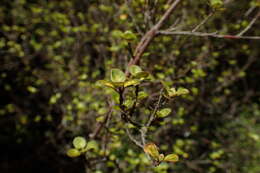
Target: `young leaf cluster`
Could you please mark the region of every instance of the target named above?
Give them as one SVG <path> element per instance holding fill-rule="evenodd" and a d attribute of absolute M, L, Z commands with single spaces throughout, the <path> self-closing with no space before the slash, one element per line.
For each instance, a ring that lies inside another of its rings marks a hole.
<path fill-rule="evenodd" d="M 92 149 L 95 149 L 97 147 L 97 143 L 96 145 L 95 141 L 91 141 L 87 142 L 85 138 L 80 136 L 74 138 L 72 143 L 73 143 L 74 148 L 71 148 L 67 150 L 67 155 L 70 157 L 77 157 L 81 155 L 82 154 L 83 154 Z"/>
<path fill-rule="evenodd" d="M 174 162 L 172 163 L 179 161 L 179 159 L 178 155 L 174 154 L 169 154 L 165 156 L 164 155 L 164 154 L 159 153 L 159 148 L 153 143 L 149 143 L 144 146 L 144 152 L 148 154 L 151 158 L 152 159 L 155 166 L 157 166 L 162 162 Z"/>
<path fill-rule="evenodd" d="M 149 80 L 149 73 L 142 71 L 142 70 L 139 66 L 135 65 L 133 65 L 129 67 L 129 71 L 131 75 L 130 77 L 127 77 L 125 73 L 119 69 L 117 68 L 115 68 L 111 69 L 110 76 L 110 81 L 104 80 L 100 80 L 97 82 L 104 86 L 112 88 L 117 91 L 118 91 L 119 88 L 125 88 L 139 85 L 142 82 L 146 80 Z"/>

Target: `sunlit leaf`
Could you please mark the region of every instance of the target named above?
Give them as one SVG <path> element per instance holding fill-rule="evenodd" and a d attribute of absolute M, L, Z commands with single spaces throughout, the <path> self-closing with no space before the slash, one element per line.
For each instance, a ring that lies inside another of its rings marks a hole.
<path fill-rule="evenodd" d="M 218 10 L 223 10 L 224 3 L 223 0 L 210 0 L 210 5 L 213 9 Z"/>
<path fill-rule="evenodd" d="M 131 75 L 135 75 L 140 72 L 142 72 L 142 70 L 139 66 L 135 65 L 131 65 L 129 68 L 129 73 L 130 71 Z"/>
<path fill-rule="evenodd" d="M 78 136 L 80 137 L 75 137 L 73 141 L 73 146 L 78 149 L 81 149 L 85 147 L 86 145 L 86 141 L 84 137 L 82 137 Z"/>
<path fill-rule="evenodd" d="M 179 88 L 178 87 L 177 92 L 175 88 L 169 88 L 171 89 L 167 88 L 166 89 L 167 95 L 166 93 L 167 97 L 173 97 L 178 96 L 185 95 L 189 93 L 189 90 L 185 88 Z"/>
<path fill-rule="evenodd" d="M 123 105 L 127 107 L 127 108 L 131 108 L 133 106 L 134 102 L 133 100 L 129 99 L 127 99 L 124 103 Z"/>
<path fill-rule="evenodd" d="M 138 99 L 140 99 L 140 100 L 145 98 L 149 96 L 148 95 L 146 92 L 142 91 L 138 92 Z"/>
<path fill-rule="evenodd" d="M 158 147 L 153 143 L 149 143 L 145 145 L 143 149 L 144 149 L 145 153 L 149 154 L 150 156 L 156 159 L 159 159 L 159 154 Z"/>
<path fill-rule="evenodd" d="M 115 87 L 113 83 L 109 81 L 104 80 L 100 80 L 99 79 L 98 84 L 109 87 L 114 89 Z"/>
<path fill-rule="evenodd" d="M 145 72 L 141 71 L 143 72 L 139 72 L 134 75 L 134 78 L 142 80 L 148 79 L 150 74 L 147 72 Z"/>
<path fill-rule="evenodd" d="M 113 85 L 116 87 L 123 87 L 124 86 L 124 82 L 113 82 Z"/>
<path fill-rule="evenodd" d="M 97 149 L 98 151 L 98 143 L 94 140 L 92 140 L 87 143 L 86 150 L 91 150 L 92 149 L 96 151 Z"/>
<path fill-rule="evenodd" d="M 111 81 L 113 82 L 117 82 L 115 83 L 120 82 L 124 82 L 126 80 L 126 76 L 125 76 L 124 72 L 119 69 L 114 68 L 114 69 L 111 70 L 111 74 L 110 78 L 111 76 Z"/>
<path fill-rule="evenodd" d="M 171 162 L 177 162 L 179 159 L 178 155 L 174 154 L 170 154 L 166 156 L 165 155 L 164 161 Z"/>
<path fill-rule="evenodd" d="M 73 149 L 69 149 L 67 152 L 67 155 L 70 157 L 76 157 L 80 156 L 81 152 L 80 154 L 80 151 L 74 148 Z"/>
<path fill-rule="evenodd" d="M 185 95 L 189 93 L 189 90 L 185 88 L 178 88 L 177 93 L 178 96 L 183 95 Z"/>
<path fill-rule="evenodd" d="M 177 92 L 175 88 L 171 88 L 167 90 L 168 95 L 171 97 L 173 97 L 177 95 Z"/>
<path fill-rule="evenodd" d="M 122 36 L 123 38 L 129 41 L 136 40 L 137 38 L 135 34 L 131 31 L 125 31 Z"/>
<path fill-rule="evenodd" d="M 163 118 L 167 116 L 171 113 L 171 109 L 169 108 L 165 108 L 157 112 L 157 116 L 161 118 Z"/>
<path fill-rule="evenodd" d="M 167 82 L 165 82 L 162 80 L 160 81 L 163 86 L 166 90 L 169 90 L 171 88 L 165 83 Z"/>
<path fill-rule="evenodd" d="M 141 83 L 140 82 L 140 81 L 136 79 L 131 79 L 133 80 L 129 80 L 124 83 L 124 87 L 135 86 Z"/>

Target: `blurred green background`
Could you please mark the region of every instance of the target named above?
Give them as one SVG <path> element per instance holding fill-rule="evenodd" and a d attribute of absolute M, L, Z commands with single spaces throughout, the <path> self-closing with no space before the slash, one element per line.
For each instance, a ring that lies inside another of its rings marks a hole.
<path fill-rule="evenodd" d="M 155 142 L 164 153 L 173 152 L 180 156 L 180 162 L 173 164 L 162 164 L 156 168 L 151 165 L 143 152 L 130 141 L 122 129 L 123 125 L 117 111 L 113 112 L 110 125 L 95 138 L 96 147 L 89 155 L 98 160 L 89 166 L 84 157 L 73 159 L 66 157 L 66 151 L 71 145 L 72 138 L 79 135 L 88 138 L 108 110 L 108 102 L 115 97 L 111 90 L 98 87 L 95 81 L 108 78 L 110 69 L 114 67 L 125 69 L 130 58 L 129 47 L 134 48 L 145 32 L 158 21 L 168 7 L 171 0 L 28 0 L 1 0 L 0 5 L 0 144 L 0 172 L 55 173 L 86 172 L 88 166 L 88 172 L 101 173 L 110 172 L 149 173 L 153 172 L 164 173 L 170 172 L 183 173 L 260 173 L 260 83 L 259 79 L 260 71 L 260 40 L 223 39 L 180 35 L 156 37 L 144 55 L 140 63 L 141 67 L 153 75 L 155 83 L 147 86 L 145 90 L 151 97 L 161 89 L 157 82 L 164 79 L 169 85 L 187 87 L 191 93 L 187 96 L 174 100 L 170 105 L 173 111 L 171 116 L 156 121 L 153 125 L 152 132 L 148 136 L 148 140 Z M 217 31 L 221 34 L 237 34 L 247 26 L 259 10 L 260 3 L 256 0 L 225 0 L 224 10 L 214 12 L 213 16 L 199 30 L 208 33 Z M 166 29 L 173 25 L 178 29 L 190 31 L 213 11 L 208 0 L 183 0 L 162 28 Z M 260 23 L 259 19 L 245 35 L 260 36 Z M 136 39 L 130 42 L 121 37 L 122 33 L 129 30 L 136 34 Z M 144 116 L 148 109 L 140 109 L 139 116 Z M 102 152 L 104 148 L 109 151 L 105 157 Z"/>

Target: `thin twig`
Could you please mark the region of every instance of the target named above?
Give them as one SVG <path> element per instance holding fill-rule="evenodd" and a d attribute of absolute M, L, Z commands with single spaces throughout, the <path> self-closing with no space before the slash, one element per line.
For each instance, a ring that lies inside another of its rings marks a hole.
<path fill-rule="evenodd" d="M 137 31 L 140 35 L 143 35 L 144 34 L 139 26 L 137 20 L 136 22 L 134 14 L 131 8 L 131 4 L 132 0 L 126 0 L 126 4 L 128 8 L 129 16 L 131 17 L 135 27 Z"/>
<path fill-rule="evenodd" d="M 192 32 L 195 32 L 203 25 L 213 16 L 214 12 L 211 12 L 205 19 L 192 30 Z"/>
<path fill-rule="evenodd" d="M 237 80 L 241 78 L 239 76 L 240 72 L 244 72 L 245 71 L 251 66 L 254 61 L 255 63 L 256 57 L 254 56 L 250 56 L 246 64 L 235 74 L 231 76 L 232 77 L 228 79 L 227 82 L 225 82 L 218 86 L 215 90 L 217 92 L 221 91 L 224 88 L 235 82 Z"/>
<path fill-rule="evenodd" d="M 247 32 L 254 24 L 260 16 L 260 9 L 257 14 L 255 16 L 251 21 L 247 27 L 238 34 L 237 35 L 237 36 L 241 36 Z"/>
<path fill-rule="evenodd" d="M 112 113 L 112 106 L 110 106 L 109 111 L 107 113 L 103 122 L 99 123 L 93 133 L 88 136 L 93 139 L 97 137 L 97 136 L 100 132 L 104 126 L 104 124 L 105 126 L 107 122 L 110 118 Z"/>
<path fill-rule="evenodd" d="M 155 108 L 148 121 L 146 125 L 146 127 L 149 127 L 154 119 L 155 119 L 156 115 L 157 112 L 160 106 L 160 104 L 161 102 L 163 89 L 161 89 L 159 98 Z"/>
<path fill-rule="evenodd" d="M 161 28 L 164 23 L 169 17 L 170 15 L 177 6 L 181 1 L 182 0 L 175 0 L 177 1 L 173 2 L 166 12 L 164 14 L 157 24 L 155 25 L 144 35 L 139 43 L 135 49 L 134 54 L 135 58 L 131 60 L 128 64 L 128 66 L 130 66 L 138 63 L 141 57 L 148 46 L 153 39 L 156 35 L 158 30 Z M 126 70 L 126 74 L 129 74 L 128 70 L 127 72 Z"/>
<path fill-rule="evenodd" d="M 246 17 L 250 15 L 251 13 L 252 12 L 253 12 L 255 8 L 258 8 L 255 6 L 251 6 L 253 7 L 250 7 L 247 11 L 244 16 L 246 16 Z"/>
<path fill-rule="evenodd" d="M 139 91 L 139 87 L 138 84 L 135 88 L 135 100 L 133 105 L 130 111 L 130 114 L 129 112 L 130 117 L 132 117 L 135 111 L 138 100 Z"/>
<path fill-rule="evenodd" d="M 206 37 L 224 38 L 227 39 L 237 39 L 254 40 L 260 40 L 260 36 L 242 36 L 230 35 L 226 35 L 216 34 L 216 32 L 212 33 L 195 32 L 187 31 L 175 31 L 171 32 L 167 31 L 158 31 L 158 34 L 165 35 L 187 35 L 191 36 Z"/>
<path fill-rule="evenodd" d="M 143 145 L 147 144 L 146 143 L 146 139 L 147 127 L 144 127 L 140 129 L 141 137 Z"/>
<path fill-rule="evenodd" d="M 138 146 L 142 148 L 143 148 L 143 145 L 134 138 L 131 134 L 128 128 L 125 128 L 127 134 L 130 140 L 136 144 Z"/>

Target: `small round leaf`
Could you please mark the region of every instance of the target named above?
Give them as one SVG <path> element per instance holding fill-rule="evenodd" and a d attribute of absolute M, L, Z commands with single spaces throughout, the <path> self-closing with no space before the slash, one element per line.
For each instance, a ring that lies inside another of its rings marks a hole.
<path fill-rule="evenodd" d="M 80 137 L 75 137 L 73 141 L 73 146 L 77 149 L 81 149 L 85 147 L 87 143 L 86 142 L 85 138 L 78 136 Z"/>
<path fill-rule="evenodd" d="M 131 108 L 134 104 L 134 100 L 129 99 L 125 100 L 126 101 L 122 104 L 128 108 Z"/>
<path fill-rule="evenodd" d="M 165 108 L 157 112 L 158 117 L 163 118 L 167 116 L 171 113 L 171 109 L 169 108 Z"/>
<path fill-rule="evenodd" d="M 145 98 L 148 97 L 148 93 L 144 92 L 145 91 L 140 91 L 138 94 L 138 99 L 140 100 Z"/>
<path fill-rule="evenodd" d="M 170 154 L 166 156 L 165 155 L 164 161 L 173 162 L 177 162 L 179 159 L 178 155 L 174 154 Z"/>
<path fill-rule="evenodd" d="M 81 152 L 80 154 L 80 151 L 74 148 L 73 149 L 69 149 L 67 152 L 67 155 L 70 157 L 76 157 L 80 156 Z"/>
<path fill-rule="evenodd" d="M 189 93 L 189 90 L 185 88 L 178 88 L 177 93 L 178 96 L 183 95 L 185 95 Z"/>
<path fill-rule="evenodd" d="M 125 76 L 124 72 L 119 69 L 115 69 L 117 68 L 111 70 L 111 74 L 110 78 L 111 76 L 111 81 L 114 82 L 119 82 L 120 83 L 125 81 L 126 80 L 126 76 Z"/>
<path fill-rule="evenodd" d="M 125 31 L 122 36 L 123 36 L 123 38 L 127 40 L 132 41 L 137 39 L 136 35 L 131 31 Z"/>
<path fill-rule="evenodd" d="M 134 78 L 138 79 L 142 81 L 143 80 L 148 80 L 150 76 L 151 75 L 147 72 L 142 71 L 137 73 L 134 75 Z"/>
<path fill-rule="evenodd" d="M 91 150 L 92 149 L 96 151 L 97 151 L 99 147 L 98 148 L 98 143 L 94 140 L 90 140 L 92 141 L 89 141 L 86 147 L 86 150 Z"/>
<path fill-rule="evenodd" d="M 149 154 L 151 157 L 157 160 L 159 160 L 159 156 L 160 158 L 158 148 L 154 143 L 149 143 L 145 145 L 143 149 L 144 149 L 145 153 Z"/>
<path fill-rule="evenodd" d="M 129 70 L 132 75 L 136 75 L 137 73 L 142 72 L 142 70 L 139 66 L 135 65 L 131 65 L 129 68 Z"/>

